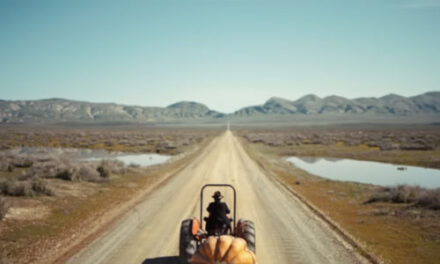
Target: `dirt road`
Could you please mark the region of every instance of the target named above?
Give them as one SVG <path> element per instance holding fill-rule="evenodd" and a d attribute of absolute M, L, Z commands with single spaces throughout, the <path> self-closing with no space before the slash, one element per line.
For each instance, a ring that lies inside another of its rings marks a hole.
<path fill-rule="evenodd" d="M 205 183 L 229 183 L 237 188 L 237 217 L 252 220 L 256 223 L 257 245 L 257 257 L 260 264 L 283 263 L 358 263 L 365 262 L 358 255 L 319 219 L 312 214 L 303 204 L 263 173 L 255 163 L 246 153 L 237 139 L 228 130 L 201 152 L 199 157 L 164 185 L 148 195 L 142 203 L 113 225 L 111 229 L 70 259 L 68 263 L 89 264 L 105 263 L 144 264 L 177 263 L 180 222 L 184 219 L 199 216 L 199 191 Z M 226 201 L 232 208 L 232 194 L 226 190 L 221 189 L 225 196 Z M 206 202 L 210 202 L 214 188 L 206 191 Z"/>

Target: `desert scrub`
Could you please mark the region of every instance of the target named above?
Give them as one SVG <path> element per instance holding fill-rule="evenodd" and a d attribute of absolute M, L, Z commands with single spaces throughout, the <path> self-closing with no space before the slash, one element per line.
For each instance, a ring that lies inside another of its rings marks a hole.
<path fill-rule="evenodd" d="M 394 187 L 386 187 L 382 188 L 377 192 L 370 197 L 366 202 L 367 203 L 381 202 L 402 203 L 407 203 L 424 208 L 436 210 L 440 210 L 440 188 L 434 189 L 430 189 L 422 188 L 418 186 L 403 185 L 399 185 Z"/>
<path fill-rule="evenodd" d="M 243 129 L 236 132 L 251 143 L 262 143 L 271 146 L 288 146 L 311 145 L 315 144 L 324 145 L 367 146 L 371 148 L 377 148 L 383 151 L 398 150 L 423 151 L 436 150 L 440 145 L 440 131 L 437 129 L 422 129 L 418 130 L 404 129 L 399 130 L 393 129 L 351 129 L 347 128 L 343 129 L 324 128 L 318 129 L 297 128 L 293 129 L 281 129 L 245 130 Z"/>
<path fill-rule="evenodd" d="M 2 220 L 5 216 L 7 213 L 9 208 L 9 204 L 7 202 L 4 198 L 0 196 L 0 220 Z"/>
<path fill-rule="evenodd" d="M 32 166 L 34 161 L 33 157 L 19 155 L 3 154 L 5 153 L 1 154 L 0 155 L 0 171 L 6 171 L 10 172 L 14 170 L 14 168 L 28 168 Z"/>
<path fill-rule="evenodd" d="M 116 160 L 104 160 L 100 162 L 88 162 L 75 159 L 68 156 L 57 156 L 46 149 L 42 148 L 36 150 L 37 154 L 31 154 L 23 153 L 21 149 L 17 149 L 6 154 L 0 154 L 0 172 L 12 173 L 17 167 L 23 172 L 18 178 L 23 181 L 36 178 L 45 179 L 51 179 L 55 178 L 70 181 L 108 182 L 112 174 L 123 175 L 130 171 L 136 170 L 136 168 L 129 166 L 125 166 L 124 163 Z"/>
<path fill-rule="evenodd" d="M 70 161 L 66 161 L 60 164 L 53 170 L 49 170 L 49 172 L 56 172 L 51 174 L 47 174 L 49 178 L 53 177 L 65 180 L 74 181 L 102 182 L 108 182 L 111 175 L 115 174 L 122 175 L 126 174 L 129 169 L 127 169 L 123 162 L 118 161 L 114 160 L 102 160 L 100 164 L 79 162 L 75 163 Z"/>
<path fill-rule="evenodd" d="M 22 180 L 26 180 L 36 178 L 56 178 L 68 181 L 77 181 L 100 182 L 107 182 L 111 174 L 119 174 L 121 175 L 126 173 L 127 169 L 122 162 L 111 160 L 105 160 L 98 164 L 91 162 L 84 162 L 61 158 L 59 159 L 50 159 L 39 162 L 34 162 L 33 166 L 24 174 L 19 177 Z"/>
<path fill-rule="evenodd" d="M 438 189 L 428 191 L 424 196 L 420 197 L 418 204 L 419 206 L 435 210 L 440 210 L 440 188 L 436 188 Z"/>
<path fill-rule="evenodd" d="M 46 195 L 50 195 L 48 196 L 54 195 L 54 191 L 50 188 L 45 180 L 37 178 L 26 181 L 21 181 L 17 179 L 9 180 L 4 180 L 0 181 L 0 193 L 4 195 L 15 196 L 29 196 Z"/>
<path fill-rule="evenodd" d="M 104 165 L 100 164 L 102 165 L 98 166 L 97 170 L 100 176 L 104 178 L 109 178 L 110 176 L 110 171 L 108 167 Z"/>
<path fill-rule="evenodd" d="M 213 136 L 218 134 L 220 130 L 211 130 L 203 129 L 199 130 L 189 129 L 164 129 L 138 126 L 134 129 L 129 129 L 122 127 L 110 127 L 106 128 L 98 127 L 93 128 L 89 127 L 82 129 L 78 127 L 77 129 L 67 128 L 60 126 L 54 126 L 49 129 L 32 126 L 25 127 L 5 126 L 0 131 L 0 150 L 10 150 L 24 145 L 36 147 L 39 146 L 81 148 L 97 148 L 111 150 L 138 152 L 156 152 L 172 154 L 177 154 L 183 152 L 186 146 L 200 143 L 204 138 Z"/>

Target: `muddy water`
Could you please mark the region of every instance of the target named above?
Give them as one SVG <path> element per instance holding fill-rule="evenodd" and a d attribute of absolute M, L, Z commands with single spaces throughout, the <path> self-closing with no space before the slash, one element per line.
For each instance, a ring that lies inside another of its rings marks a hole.
<path fill-rule="evenodd" d="M 312 174 L 322 177 L 334 180 L 349 181 L 372 184 L 384 186 L 391 186 L 401 184 L 417 185 L 428 188 L 436 188 L 440 187 L 440 170 L 436 169 L 431 169 L 420 167 L 399 165 L 369 161 L 363 161 L 347 159 L 319 158 L 311 157 L 288 157 L 287 160 L 296 166 Z"/>

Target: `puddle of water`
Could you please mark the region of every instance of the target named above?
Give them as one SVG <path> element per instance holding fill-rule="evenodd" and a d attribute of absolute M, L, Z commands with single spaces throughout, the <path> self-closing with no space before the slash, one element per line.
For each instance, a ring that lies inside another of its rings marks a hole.
<path fill-rule="evenodd" d="M 399 165 L 368 161 L 363 161 L 347 159 L 321 158 L 309 157 L 289 157 L 285 159 L 298 167 L 312 174 L 329 179 L 343 181 L 349 181 L 372 184 L 384 186 L 391 186 L 401 184 L 418 185 L 427 188 L 436 188 L 440 187 L 440 170 L 411 166 Z"/>
<path fill-rule="evenodd" d="M 134 164 L 135 165 L 144 166 L 142 167 L 150 166 L 163 163 L 169 160 L 171 158 L 168 156 L 156 154 L 122 154 L 120 155 L 115 155 L 108 157 L 92 157 L 81 160 L 88 161 L 99 161 L 105 159 L 113 159 L 121 161 L 126 165 Z"/>
<path fill-rule="evenodd" d="M 126 165 L 132 164 L 142 166 L 150 166 L 163 163 L 169 160 L 170 156 L 153 153 L 138 154 L 138 153 L 113 152 L 97 149 L 86 149 L 64 148 L 35 147 L 34 147 L 24 147 L 5 151 L 4 153 L 23 156 L 28 156 L 35 155 L 40 158 L 47 157 L 61 157 L 83 161 L 100 161 L 106 159 L 113 159 L 121 161 Z"/>

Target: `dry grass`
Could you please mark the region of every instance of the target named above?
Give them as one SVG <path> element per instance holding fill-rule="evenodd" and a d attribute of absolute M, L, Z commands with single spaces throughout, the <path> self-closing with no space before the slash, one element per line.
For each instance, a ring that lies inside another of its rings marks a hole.
<path fill-rule="evenodd" d="M 401 164 L 440 168 L 440 129 L 433 128 L 424 130 L 408 129 L 399 130 L 387 129 L 376 130 L 344 129 L 305 129 L 287 130 L 283 129 L 279 130 L 259 130 L 253 131 L 243 130 L 236 132 L 249 142 L 255 144 L 263 144 L 275 149 L 272 150 L 285 156 L 313 156 L 356 159 L 378 161 Z"/>
<path fill-rule="evenodd" d="M 363 145 L 370 147 L 376 147 L 384 151 L 396 149 L 407 150 L 433 150 L 440 146 L 440 131 L 438 128 L 424 129 L 364 129 L 348 128 L 344 129 L 324 128 L 291 128 L 293 129 L 251 130 L 240 130 L 238 133 L 252 143 L 263 143 L 274 146 L 287 145 L 297 145 L 311 144 L 332 145 L 336 144 L 352 146 Z"/>
<path fill-rule="evenodd" d="M 144 126 L 123 128 L 125 127 L 89 127 L 81 128 L 75 127 L 69 128 L 56 126 L 52 127 L 26 126 L 2 126 L 0 129 L 0 150 L 10 149 L 23 146 L 34 146 L 82 148 L 104 149 L 112 151 L 141 152 L 176 154 L 184 152 L 186 148 L 192 145 L 200 143 L 204 138 L 213 136 L 220 132 L 216 130 L 198 129 L 200 130 L 190 129 L 156 128 Z"/>
<path fill-rule="evenodd" d="M 250 155 L 256 160 L 260 166 L 274 175 L 293 190 L 322 211 L 354 237 L 364 243 L 368 250 L 388 263 L 436 263 L 440 257 L 440 211 L 428 209 L 437 198 L 438 191 L 429 192 L 434 198 L 415 187 L 403 188 L 394 188 L 387 197 L 405 201 L 412 201 L 412 204 L 402 203 L 390 203 L 386 202 L 364 203 L 377 194 L 383 192 L 383 188 L 371 185 L 356 183 L 333 181 L 313 176 L 302 170 L 294 167 L 283 158 L 286 149 L 282 146 L 278 147 L 268 146 L 264 144 L 249 144 L 247 140 L 243 140 L 245 148 Z M 315 154 L 320 155 L 315 147 Z M 323 149 L 328 151 L 328 147 Z"/>

